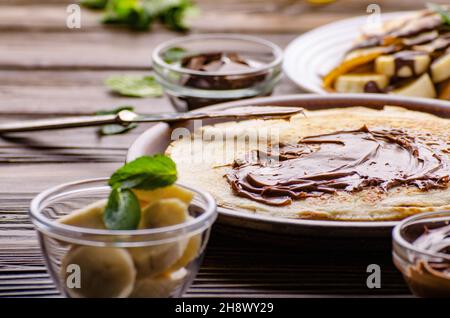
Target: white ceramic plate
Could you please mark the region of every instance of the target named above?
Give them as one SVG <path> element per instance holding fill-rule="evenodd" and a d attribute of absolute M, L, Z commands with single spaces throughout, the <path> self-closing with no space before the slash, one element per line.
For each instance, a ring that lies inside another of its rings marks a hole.
<path fill-rule="evenodd" d="M 398 222 L 354 222 L 290 219 L 286 218 L 265 216 L 242 211 L 232 210 L 218 207 L 219 215 L 219 222 L 237 227 L 248 229 L 254 229 L 278 234 L 287 234 L 297 236 L 310 236 L 315 237 L 324 236 L 365 238 L 370 237 L 389 237 L 391 229 Z M 450 119 L 450 103 L 446 102 L 420 98 L 410 98 L 379 94 L 331 94 L 324 96 L 309 94 L 302 95 L 278 96 L 243 100 L 202 108 L 195 111 L 206 112 L 210 110 L 221 110 L 239 107 L 252 106 L 263 106 L 272 105 L 302 107 L 308 109 L 318 109 L 351 106 L 363 106 L 379 108 L 385 105 L 399 105 L 410 109 L 433 113 Z M 171 141 L 172 127 L 165 123 L 159 123 L 149 128 L 133 143 L 128 152 L 127 158 L 128 162 L 140 156 L 164 152 Z M 191 130 L 193 126 L 188 123 L 181 125 Z M 203 124 L 209 124 L 212 122 L 204 121 Z"/>
<path fill-rule="evenodd" d="M 301 88 L 308 92 L 323 94 L 327 93 L 322 87 L 322 82 L 321 77 L 338 64 L 341 60 L 343 56 L 352 46 L 356 38 L 360 35 L 361 29 L 367 23 L 368 15 L 359 17 L 347 19 L 322 26 L 300 36 L 291 42 L 287 47 L 284 54 L 283 70 L 287 76 Z M 381 21 L 385 21 L 400 17 L 411 13 L 410 11 L 381 14 Z"/>

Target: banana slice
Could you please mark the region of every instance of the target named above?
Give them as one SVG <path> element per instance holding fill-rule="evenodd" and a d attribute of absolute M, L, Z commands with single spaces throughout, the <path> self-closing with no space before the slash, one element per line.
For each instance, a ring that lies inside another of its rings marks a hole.
<path fill-rule="evenodd" d="M 188 244 L 188 240 L 184 239 L 177 242 L 160 245 L 135 248 L 128 249 L 137 268 L 139 277 L 148 276 L 154 276 L 162 273 L 166 271 L 182 257 Z M 169 199 L 162 199 L 150 205 L 142 211 L 141 220 L 139 228 L 156 228 L 174 225 L 186 222 L 188 218 L 187 204 L 180 200 L 175 198 Z"/>
<path fill-rule="evenodd" d="M 75 226 L 79 227 L 99 229 L 106 229 L 103 220 L 103 212 L 105 208 L 107 200 L 100 200 L 89 205 L 81 209 L 75 211 L 59 219 L 58 222 L 63 224 Z"/>
<path fill-rule="evenodd" d="M 439 91 L 438 98 L 441 99 L 446 100 L 450 100 L 450 78 L 443 82 L 442 82 L 438 85 L 439 87 Z"/>
<path fill-rule="evenodd" d="M 409 51 L 403 51 L 393 55 L 383 55 L 378 57 L 375 61 L 375 73 L 383 74 L 390 77 L 395 76 L 404 78 L 422 74 L 427 71 L 430 63 L 430 57 L 426 54 L 422 54 L 417 52 Z M 402 61 L 405 61 L 402 67 Z"/>
<path fill-rule="evenodd" d="M 384 89 L 388 84 L 388 79 L 386 75 L 380 74 L 347 74 L 339 76 L 336 80 L 335 87 L 337 92 L 342 93 L 364 93 L 366 90 L 366 86 L 370 82 L 374 82 L 379 89 Z"/>
<path fill-rule="evenodd" d="M 404 87 L 395 90 L 390 93 L 395 94 L 407 96 L 423 97 L 434 98 L 436 97 L 436 91 L 433 83 L 427 73 L 425 73 L 420 77 Z"/>
<path fill-rule="evenodd" d="M 450 78 L 450 52 L 435 60 L 431 65 L 431 71 L 432 79 L 434 83 L 438 83 L 444 81 L 449 78 Z"/>
<path fill-rule="evenodd" d="M 376 48 L 365 49 L 361 49 L 355 50 L 347 54 L 343 62 L 330 71 L 323 79 L 323 87 L 328 90 L 332 91 L 333 85 L 338 77 L 351 71 L 362 65 L 369 63 L 376 59 L 379 55 L 386 54 L 389 48 L 383 47 L 374 47 Z"/>
<path fill-rule="evenodd" d="M 185 268 L 183 268 L 177 271 L 161 275 L 157 277 L 153 278 L 149 278 L 141 279 L 136 282 L 135 287 L 130 297 L 135 298 L 165 298 L 173 295 L 174 291 L 175 291 L 181 287 L 188 273 Z"/>
<path fill-rule="evenodd" d="M 140 225 L 139 223 L 139 228 L 153 228 L 164 227 L 178 224 L 186 222 L 189 216 L 188 211 L 188 205 L 182 201 L 176 198 L 172 198 L 168 199 L 161 199 L 150 205 L 142 211 Z"/>
<path fill-rule="evenodd" d="M 126 297 L 132 292 L 135 280 L 136 273 L 131 256 L 125 249 L 83 246 L 73 247 L 66 255 L 63 260 L 61 270 L 61 275 L 63 279 L 63 284 L 67 283 L 72 272 L 67 273 L 68 266 L 72 264 L 78 265 L 80 269 L 80 288 L 67 288 L 69 295 L 73 297 L 106 298 L 116 297 L 121 298 Z"/>
<path fill-rule="evenodd" d="M 133 190 L 136 195 L 141 202 L 142 206 L 146 206 L 150 204 L 155 202 L 160 199 L 173 198 L 177 198 L 184 202 L 184 203 L 188 204 L 193 200 L 194 193 L 188 190 L 183 188 L 176 185 L 170 186 L 149 191 L 141 190 Z"/>
<path fill-rule="evenodd" d="M 137 277 L 153 277 L 165 272 L 182 257 L 188 242 L 187 240 L 181 240 L 178 242 L 170 243 L 154 246 L 139 247 L 133 248 L 128 248 L 128 251 L 132 257 L 134 263 L 137 270 Z"/>
<path fill-rule="evenodd" d="M 202 241 L 202 237 L 201 233 L 196 235 L 192 236 L 189 240 L 187 245 L 182 256 L 181 257 L 176 263 L 171 266 L 171 270 L 173 271 L 185 267 L 191 262 L 199 255 L 201 247 Z"/>

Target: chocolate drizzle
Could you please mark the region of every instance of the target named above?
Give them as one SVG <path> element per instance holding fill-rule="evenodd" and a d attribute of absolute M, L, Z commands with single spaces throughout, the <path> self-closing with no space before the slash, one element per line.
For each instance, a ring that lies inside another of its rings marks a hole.
<path fill-rule="evenodd" d="M 266 204 L 278 206 L 289 205 L 292 201 L 339 191 L 358 191 L 370 187 L 376 187 L 384 191 L 399 185 L 415 186 L 424 190 L 446 186 L 449 181 L 450 167 L 449 157 L 441 150 L 447 146 L 437 139 L 430 142 L 431 136 L 416 137 L 401 129 L 387 129 L 371 130 L 365 126 L 357 130 L 341 131 L 327 134 L 305 137 L 296 144 L 279 144 L 268 152 L 256 151 L 249 153 L 246 158 L 235 160 L 232 171 L 226 177 L 235 193 L 241 196 Z"/>

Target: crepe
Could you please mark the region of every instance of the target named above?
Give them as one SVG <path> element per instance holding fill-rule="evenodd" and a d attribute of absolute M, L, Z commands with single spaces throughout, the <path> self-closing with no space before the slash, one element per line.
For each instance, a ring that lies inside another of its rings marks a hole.
<path fill-rule="evenodd" d="M 291 204 L 283 206 L 273 206 L 240 196 L 234 191 L 224 176 L 230 173 L 235 159 L 241 158 L 254 149 L 267 149 L 267 140 L 270 145 L 277 143 L 295 143 L 303 137 L 345 130 L 354 130 L 366 126 L 370 128 L 393 128 L 406 129 L 442 141 L 445 146 L 446 161 L 450 158 L 450 121 L 427 113 L 411 111 L 396 106 L 386 106 L 382 111 L 361 107 L 341 108 L 313 111 L 305 111 L 305 115 L 297 115 L 288 120 L 249 120 L 238 122 L 229 122 L 203 127 L 191 136 L 182 138 L 171 143 L 166 152 L 176 163 L 179 175 L 179 182 L 212 193 L 219 206 L 248 213 L 290 218 L 355 221 L 369 221 L 398 220 L 413 214 L 450 209 L 450 189 L 447 181 L 438 189 L 422 190 L 414 186 L 397 186 L 385 191 L 376 187 L 365 188 L 360 191 L 338 191 L 334 193 L 326 193 L 319 196 L 295 200 Z M 253 140 L 256 136 L 260 137 L 257 143 Z"/>

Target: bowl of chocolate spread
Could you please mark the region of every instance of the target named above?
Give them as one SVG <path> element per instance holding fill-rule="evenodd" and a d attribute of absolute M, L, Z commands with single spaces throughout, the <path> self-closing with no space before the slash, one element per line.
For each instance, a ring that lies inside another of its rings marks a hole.
<path fill-rule="evenodd" d="M 450 211 L 439 212 L 419 214 L 406 219 L 394 228 L 393 233 L 393 260 L 395 265 L 402 273 L 412 292 L 417 296 L 421 297 L 444 298 L 450 298 Z"/>
<path fill-rule="evenodd" d="M 218 35 L 199 35 L 183 37 L 163 43 L 154 50 L 152 57 L 154 71 L 157 79 L 162 85 L 175 108 L 179 111 L 187 111 L 213 104 L 253 97 L 270 95 L 281 76 L 282 50 L 271 42 L 255 37 L 249 36 L 216 34 Z"/>

